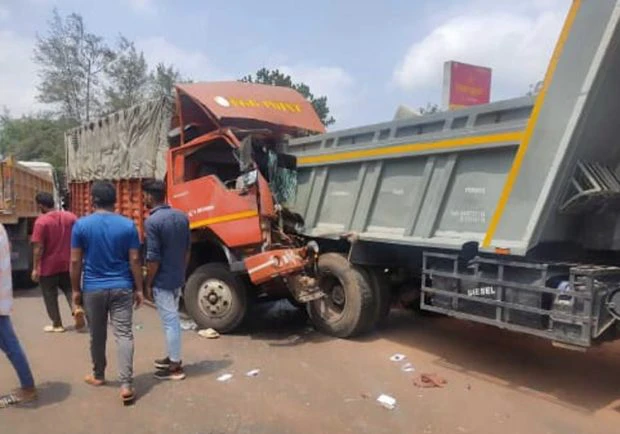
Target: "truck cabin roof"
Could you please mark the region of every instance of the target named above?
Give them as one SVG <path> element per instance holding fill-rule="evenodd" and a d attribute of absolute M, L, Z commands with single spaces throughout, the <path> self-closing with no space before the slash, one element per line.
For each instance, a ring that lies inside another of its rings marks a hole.
<path fill-rule="evenodd" d="M 324 133 L 325 129 L 311 103 L 295 90 L 289 88 L 233 81 L 235 82 L 219 82 L 180 84 L 175 86 L 177 91 L 176 112 L 172 127 L 177 135 L 183 134 L 183 143 L 187 143 L 198 137 L 222 128 L 230 128 L 240 139 L 249 134 L 263 136 L 281 137 L 286 136 L 298 137 L 314 133 Z"/>

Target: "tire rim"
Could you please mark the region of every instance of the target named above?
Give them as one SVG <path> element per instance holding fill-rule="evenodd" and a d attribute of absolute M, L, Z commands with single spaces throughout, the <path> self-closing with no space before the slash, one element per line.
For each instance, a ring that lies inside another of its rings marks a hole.
<path fill-rule="evenodd" d="M 202 313 L 209 317 L 213 317 L 218 318 L 226 316 L 232 309 L 232 305 L 233 293 L 229 285 L 224 281 L 217 279 L 207 279 L 201 286 L 198 292 L 198 305 Z"/>
<path fill-rule="evenodd" d="M 343 316 L 347 301 L 346 294 L 343 283 L 333 275 L 325 275 L 321 277 L 320 285 L 321 289 L 325 292 L 326 296 L 314 302 L 318 308 L 321 317 L 330 322 L 337 321 Z"/>

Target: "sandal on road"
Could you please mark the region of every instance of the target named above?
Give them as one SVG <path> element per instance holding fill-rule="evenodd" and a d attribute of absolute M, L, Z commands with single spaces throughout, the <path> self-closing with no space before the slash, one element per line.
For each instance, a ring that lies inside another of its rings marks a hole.
<path fill-rule="evenodd" d="M 134 402 L 135 398 L 135 390 L 131 387 L 123 386 L 120 391 L 120 395 L 121 399 L 124 404 L 128 404 Z"/>
<path fill-rule="evenodd" d="M 61 326 L 60 327 L 56 327 L 52 325 L 48 325 L 43 328 L 43 330 L 44 332 L 49 333 L 63 333 L 65 332 L 65 328 Z"/>

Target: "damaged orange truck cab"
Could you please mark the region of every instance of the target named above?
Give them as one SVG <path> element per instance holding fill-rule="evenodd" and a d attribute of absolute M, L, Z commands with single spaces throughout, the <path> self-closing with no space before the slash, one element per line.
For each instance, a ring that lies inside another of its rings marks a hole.
<path fill-rule="evenodd" d="M 296 201 L 297 179 L 297 159 L 285 152 L 290 139 L 326 131 L 311 103 L 293 89 L 252 83 L 220 82 L 176 85 L 175 108 L 167 98 L 147 101 L 65 132 L 65 144 L 71 208 L 79 217 L 92 212 L 91 189 L 94 180 L 112 180 L 117 190 L 116 211 L 134 220 L 142 233 L 148 211 L 144 206 L 142 188 L 144 179 L 165 178 L 168 203 L 188 214 L 192 231 L 192 253 L 183 294 L 185 309 L 201 328 L 213 328 L 222 333 L 231 332 L 240 325 L 253 302 L 286 298 L 298 307 L 306 307 L 311 320 L 320 331 L 339 337 L 349 337 L 369 331 L 387 311 L 389 297 L 380 296 L 384 287 L 380 273 L 359 268 L 338 251 L 338 245 L 322 242 L 319 256 L 319 243 L 304 233 L 304 219 L 289 208 Z"/>
<path fill-rule="evenodd" d="M 262 285 L 267 295 L 288 296 L 298 302 L 306 302 L 321 296 L 312 272 L 316 262 L 317 248 L 293 233 L 286 233 L 282 224 L 286 212 L 281 205 L 275 203 L 268 179 L 268 169 L 256 162 L 257 155 L 266 161 L 269 152 L 276 153 L 283 140 L 312 132 L 324 132 L 324 128 L 310 103 L 293 89 L 236 82 L 185 84 L 177 86 L 176 109 L 167 160 L 167 193 L 169 204 L 188 213 L 196 253 L 185 293 L 185 305 L 199 325 L 213 327 L 225 332 L 236 328 L 245 315 L 249 299 L 246 288 L 249 284 Z M 220 251 L 227 263 L 218 262 Z"/>

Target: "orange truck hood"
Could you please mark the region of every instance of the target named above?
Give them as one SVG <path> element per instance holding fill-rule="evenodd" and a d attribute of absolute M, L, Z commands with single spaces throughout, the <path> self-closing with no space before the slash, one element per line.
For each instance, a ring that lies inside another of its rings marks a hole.
<path fill-rule="evenodd" d="M 325 128 L 315 111 L 311 103 L 296 91 L 291 88 L 233 81 L 231 82 L 216 82 L 179 84 L 175 85 L 177 91 L 180 96 L 186 95 L 204 110 L 221 127 L 232 127 L 244 125 L 249 121 L 255 124 L 266 124 L 284 130 L 304 130 L 320 133 L 325 132 Z"/>

